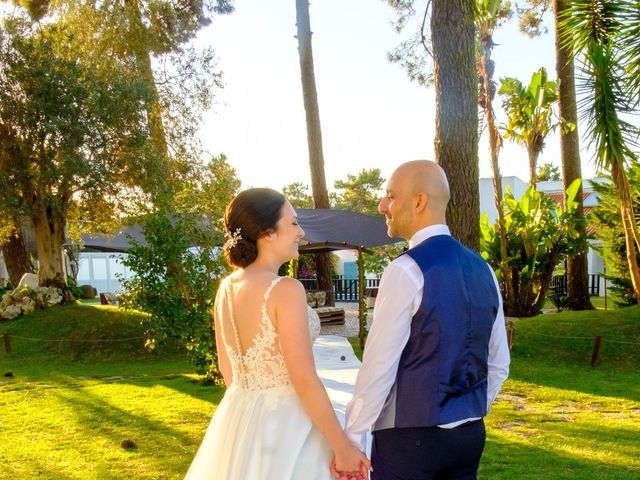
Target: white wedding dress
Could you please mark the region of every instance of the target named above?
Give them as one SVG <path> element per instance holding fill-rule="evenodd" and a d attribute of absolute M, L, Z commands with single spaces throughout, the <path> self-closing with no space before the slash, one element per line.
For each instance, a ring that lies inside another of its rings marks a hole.
<path fill-rule="evenodd" d="M 236 342 L 235 348 L 229 345 L 224 334 L 224 326 L 222 321 L 221 336 L 232 367 L 233 382 L 228 388 L 213 417 L 200 447 L 185 478 L 191 480 L 327 480 L 333 479 L 330 473 L 331 450 L 325 438 L 308 417 L 291 383 L 279 344 L 278 333 L 268 315 L 266 306 L 271 290 L 282 277 L 277 277 L 265 292 L 261 312 L 261 323 L 257 334 L 245 352 L 241 350 L 229 284 L 225 282 L 221 285 L 226 295 L 230 321 Z M 313 342 L 320 334 L 320 322 L 317 315 L 311 310 L 309 329 Z"/>

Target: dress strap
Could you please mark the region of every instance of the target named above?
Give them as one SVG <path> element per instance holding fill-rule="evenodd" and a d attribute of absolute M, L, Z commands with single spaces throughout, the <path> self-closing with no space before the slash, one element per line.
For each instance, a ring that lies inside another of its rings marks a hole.
<path fill-rule="evenodd" d="M 267 311 L 267 303 L 273 288 L 285 277 L 277 276 L 279 277 L 274 278 L 265 292 L 261 311 L 263 324 L 265 324 L 269 329 L 274 329 L 273 323 L 271 321 Z"/>
<path fill-rule="evenodd" d="M 265 292 L 264 297 L 264 302 L 265 304 L 268 300 L 270 296 L 272 289 L 285 277 L 279 276 L 275 278 L 274 278 Z"/>

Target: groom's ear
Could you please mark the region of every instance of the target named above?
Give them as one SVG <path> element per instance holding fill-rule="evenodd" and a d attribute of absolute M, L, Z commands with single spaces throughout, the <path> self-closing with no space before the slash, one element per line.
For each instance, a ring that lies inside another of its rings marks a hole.
<path fill-rule="evenodd" d="M 428 196 L 425 192 L 421 192 L 417 194 L 416 194 L 414 198 L 414 206 L 415 212 L 419 214 L 423 212 L 427 207 L 428 203 Z"/>

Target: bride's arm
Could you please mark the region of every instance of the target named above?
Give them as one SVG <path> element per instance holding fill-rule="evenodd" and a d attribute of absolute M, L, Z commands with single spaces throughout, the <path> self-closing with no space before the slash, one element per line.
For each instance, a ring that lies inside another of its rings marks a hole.
<path fill-rule="evenodd" d="M 221 314 L 223 301 L 222 284 L 218 290 L 215 301 L 213 310 L 214 314 L 214 327 L 216 343 L 216 347 L 218 360 L 218 367 L 223 376 L 224 381 L 227 388 L 233 381 L 232 371 L 230 363 L 222 336 L 221 323 Z"/>
<path fill-rule="evenodd" d="M 275 310 L 275 322 L 280 340 L 280 344 L 291 380 L 305 410 L 313 422 L 326 437 L 336 457 L 336 468 L 341 471 L 359 471 L 366 472 L 370 466 L 366 456 L 351 444 L 336 416 L 327 393 L 316 372 L 308 328 L 306 297 L 303 286 L 297 280 L 285 278 L 274 289 L 272 294 Z"/>

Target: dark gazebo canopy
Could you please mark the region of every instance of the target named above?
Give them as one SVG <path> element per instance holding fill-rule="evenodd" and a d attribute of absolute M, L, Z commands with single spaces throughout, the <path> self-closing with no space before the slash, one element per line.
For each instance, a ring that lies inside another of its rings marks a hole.
<path fill-rule="evenodd" d="M 364 303 L 364 274 L 363 253 L 369 248 L 397 242 L 401 239 L 388 237 L 386 224 L 382 216 L 371 216 L 349 211 L 325 209 L 296 209 L 299 223 L 305 232 L 304 240 L 307 242 L 299 247 L 300 253 L 319 253 L 340 250 L 357 250 L 359 281 L 359 334 L 361 348 L 364 348 L 364 337 L 366 318 L 366 311 Z M 141 244 L 146 244 L 140 227 L 137 223 L 110 237 L 83 235 L 84 249 L 111 252 L 127 252 L 130 246 L 129 239 L 134 239 Z"/>
<path fill-rule="evenodd" d="M 305 232 L 304 241 L 309 242 L 300 247 L 300 253 L 316 253 L 347 249 L 366 249 L 396 242 L 400 240 L 388 238 L 386 224 L 382 216 L 376 217 L 349 211 L 324 209 L 301 209 L 296 209 L 299 223 Z"/>
<path fill-rule="evenodd" d="M 306 243 L 300 247 L 300 253 L 316 253 L 347 249 L 364 250 L 373 247 L 397 242 L 400 239 L 392 239 L 387 236 L 387 228 L 383 217 L 375 217 L 349 211 L 325 209 L 296 209 L 299 223 L 304 230 Z M 130 249 L 129 239 L 133 237 L 139 244 L 145 244 L 141 226 L 136 224 L 128 227 L 112 236 L 95 235 L 91 236 L 87 234 L 83 235 L 83 247 L 88 250 L 112 252 L 126 252 Z"/>

